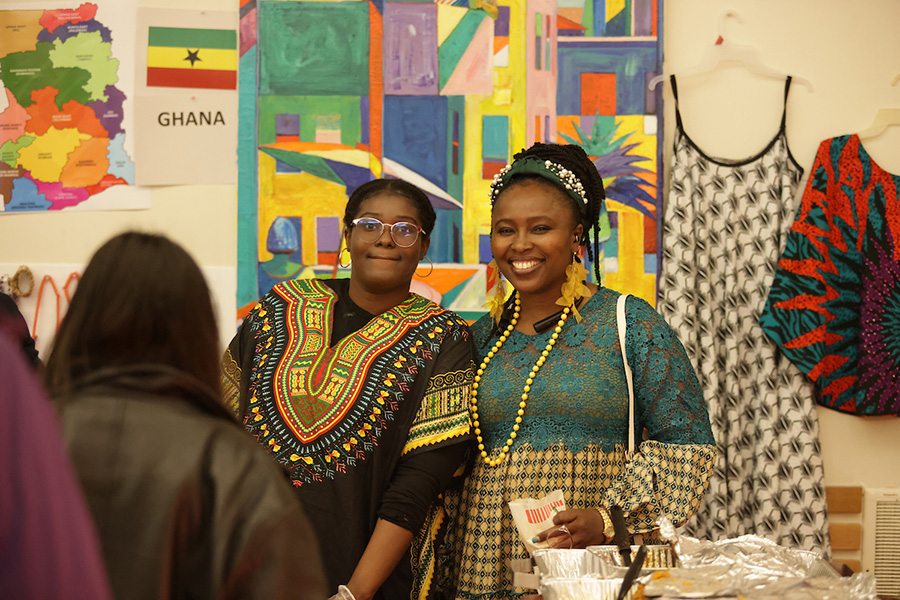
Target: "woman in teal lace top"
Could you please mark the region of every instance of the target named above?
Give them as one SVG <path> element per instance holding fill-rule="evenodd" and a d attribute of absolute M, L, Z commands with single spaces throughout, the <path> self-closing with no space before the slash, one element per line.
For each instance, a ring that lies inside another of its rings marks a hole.
<path fill-rule="evenodd" d="M 566 526 L 571 536 L 551 536 L 550 545 L 583 547 L 609 542 L 612 532 L 608 509 L 613 505 L 622 506 L 631 533 L 651 532 L 662 514 L 678 525 L 692 515 L 705 491 L 716 453 L 706 405 L 693 368 L 674 332 L 646 301 L 628 296 L 625 306 L 627 360 L 633 372 L 635 434 L 640 442 L 633 460 L 627 461 L 629 395 L 617 325 L 617 292 L 585 283 L 586 272 L 577 259 L 583 245 L 596 265 L 599 245 L 596 232 L 605 197 L 599 173 L 580 147 L 534 144 L 496 177 L 492 185 L 492 253 L 500 271 L 515 291 L 506 303 L 497 299 L 491 312 L 473 326 L 480 366 L 472 405 L 479 450 L 466 484 L 457 528 L 459 565 L 456 598 L 500 599 L 522 596 L 527 591 L 513 586 L 509 560 L 529 556 L 515 529 L 507 502 L 519 498 L 540 498 L 557 489 L 563 490 L 567 509 L 555 515 L 555 524 Z M 593 253 L 588 243 L 590 230 L 595 230 Z"/>

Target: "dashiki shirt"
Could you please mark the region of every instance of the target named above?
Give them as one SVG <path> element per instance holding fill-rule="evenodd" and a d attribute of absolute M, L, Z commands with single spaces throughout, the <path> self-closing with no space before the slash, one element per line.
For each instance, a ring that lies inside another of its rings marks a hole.
<path fill-rule="evenodd" d="M 821 142 L 803 198 L 792 227 L 760 321 L 765 332 L 775 341 L 794 364 L 814 381 L 817 403 L 830 408 L 857 415 L 898 415 L 900 411 L 900 197 L 900 175 L 888 173 L 872 160 L 856 135 L 846 135 Z"/>
<path fill-rule="evenodd" d="M 507 503 L 518 498 L 540 498 L 559 488 L 563 491 L 566 509 L 623 506 L 631 533 L 648 532 L 656 528 L 656 519 L 663 514 L 677 525 L 683 523 L 700 504 L 716 454 L 706 406 L 696 376 L 680 342 L 662 318 L 644 300 L 631 296 L 626 301 L 626 344 L 635 395 L 635 439 L 639 441 L 645 428 L 649 437 L 639 445 L 632 461 L 626 461 L 629 398 L 617 328 L 616 304 L 619 293 L 601 287 L 584 305 L 581 324 L 569 318 L 533 383 L 523 421 L 509 455 L 499 466 L 490 467 L 478 456 L 463 493 L 461 516 L 454 529 L 461 558 L 457 598 L 504 599 L 522 595 L 526 590 L 513 588 L 510 560 L 528 558 L 528 552 L 519 537 Z M 512 429 L 525 380 L 553 331 L 530 336 L 514 330 L 481 375 L 478 399 L 479 420 L 485 446 L 496 455 Z M 489 336 L 494 322 L 489 314 L 473 325 L 477 356 L 485 356 L 497 339 Z"/>
<path fill-rule="evenodd" d="M 786 107 L 777 133 L 759 153 L 741 160 L 720 159 L 703 151 L 685 131 L 679 110 L 676 80 L 671 81 L 676 104 L 676 127 L 671 167 L 671 183 L 662 230 L 663 252 L 658 310 L 676 332 L 696 370 L 709 406 L 711 423 L 720 451 L 704 503 L 685 528 L 695 538 L 714 540 L 757 534 L 785 546 L 829 554 L 824 468 L 820 449 L 818 417 L 812 384 L 763 333 L 759 320 L 796 207 L 795 190 L 803 171 L 792 156 L 786 135 Z M 784 83 L 786 104 L 791 78 Z"/>
<path fill-rule="evenodd" d="M 290 478 L 319 537 L 323 559 L 332 589 L 348 582 L 380 518 L 423 534 L 413 544 L 412 557 L 403 559 L 375 598 L 409 597 L 411 588 L 424 594 L 430 583 L 433 553 L 430 541 L 438 532 L 443 512 L 428 508 L 462 463 L 470 440 L 468 402 L 473 373 L 471 336 L 465 323 L 453 313 L 413 293 L 402 304 L 372 318 L 339 340 L 331 339 L 335 327 L 346 330 L 345 322 L 363 312 L 349 298 L 349 280 L 293 280 L 276 285 L 250 313 L 224 355 L 226 398 L 242 417 L 247 428 L 290 473 Z M 410 517 L 410 502 L 423 504 L 420 517 Z"/>

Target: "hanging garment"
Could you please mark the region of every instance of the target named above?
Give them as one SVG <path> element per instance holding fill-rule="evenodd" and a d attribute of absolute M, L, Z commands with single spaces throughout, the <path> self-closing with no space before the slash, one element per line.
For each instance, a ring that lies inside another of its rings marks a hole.
<path fill-rule="evenodd" d="M 663 258 L 659 311 L 677 332 L 695 367 L 709 405 L 711 424 L 720 452 L 706 498 L 687 528 L 692 535 L 713 540 L 753 533 L 791 547 L 830 553 L 817 417 L 811 384 L 763 332 L 758 321 L 795 208 L 793 192 L 803 172 L 789 151 L 785 133 L 786 102 L 791 79 L 785 84 L 785 108 L 778 133 L 759 154 L 744 160 L 723 160 L 706 155 L 685 133 L 679 110 L 675 76 L 671 80 L 676 102 L 676 128 L 670 190 L 663 227 Z"/>
<path fill-rule="evenodd" d="M 791 361 L 814 381 L 817 402 L 827 407 L 858 415 L 898 415 L 900 411 L 900 383 L 897 366 L 900 362 L 900 340 L 897 335 L 900 317 L 900 175 L 893 175 L 875 164 L 855 134 L 825 140 L 820 145 L 807 187 L 786 243 L 761 321 L 763 329 L 782 349 Z"/>

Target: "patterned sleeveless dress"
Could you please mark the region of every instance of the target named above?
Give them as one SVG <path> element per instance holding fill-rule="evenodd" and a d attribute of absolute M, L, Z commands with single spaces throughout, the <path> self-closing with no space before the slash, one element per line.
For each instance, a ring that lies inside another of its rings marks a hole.
<path fill-rule="evenodd" d="M 685 132 L 678 106 L 677 86 L 673 75 L 671 82 L 676 102 L 676 128 L 669 195 L 663 228 L 663 256 L 659 311 L 677 332 L 696 370 L 709 406 L 711 423 L 720 454 L 703 504 L 688 525 L 689 534 L 713 540 L 753 533 L 787 546 L 830 553 L 817 415 L 812 385 L 763 332 L 759 320 L 796 207 L 794 193 L 803 171 L 790 153 L 785 132 L 786 103 L 791 80 L 787 79 L 784 92 L 785 108 L 778 133 L 760 153 L 744 160 L 719 159 L 705 154 Z"/>

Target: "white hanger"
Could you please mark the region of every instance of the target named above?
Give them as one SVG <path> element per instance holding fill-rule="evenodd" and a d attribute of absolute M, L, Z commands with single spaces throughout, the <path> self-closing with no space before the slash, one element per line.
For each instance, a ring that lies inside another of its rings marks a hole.
<path fill-rule="evenodd" d="M 900 108 L 881 108 L 877 111 L 872 123 L 865 129 L 857 134 L 860 139 L 874 138 L 882 133 L 889 127 L 895 125 L 900 125 Z M 900 73 L 892 81 L 892 86 L 896 85 L 900 79 Z"/>
<path fill-rule="evenodd" d="M 707 49 L 700 63 L 694 67 L 675 73 L 679 77 L 698 75 L 715 70 L 720 64 L 733 63 L 741 64 L 751 72 L 757 75 L 785 80 L 788 74 L 769 67 L 763 63 L 754 47 L 747 45 L 740 45 L 724 43 L 724 25 L 727 18 L 732 17 L 742 24 L 744 22 L 736 11 L 730 9 L 723 12 L 719 18 L 719 34 L 715 44 Z M 665 73 L 652 78 L 649 83 L 649 89 L 653 90 L 656 85 L 670 77 L 670 73 Z M 805 86 L 812 92 L 814 88 L 809 81 L 801 77 L 793 76 L 793 81 Z"/>

